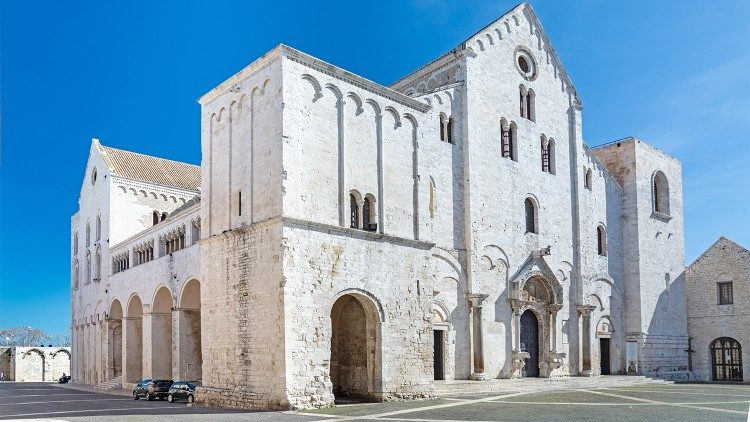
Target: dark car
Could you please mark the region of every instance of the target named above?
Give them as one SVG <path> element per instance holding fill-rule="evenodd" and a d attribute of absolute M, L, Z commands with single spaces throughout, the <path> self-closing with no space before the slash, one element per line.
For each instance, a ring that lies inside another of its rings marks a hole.
<path fill-rule="evenodd" d="M 170 387 L 167 399 L 172 404 L 174 401 L 185 400 L 189 403 L 194 403 L 195 385 L 185 381 L 177 381 Z"/>
<path fill-rule="evenodd" d="M 143 380 L 137 384 L 133 391 L 133 399 L 137 400 L 142 396 L 148 400 L 152 400 L 155 398 L 162 400 L 169 395 L 169 389 L 174 382 L 171 380 L 150 380 Z"/>
<path fill-rule="evenodd" d="M 62 384 L 67 383 L 70 381 L 71 377 L 67 375 L 63 374 L 58 380 L 58 383 Z"/>

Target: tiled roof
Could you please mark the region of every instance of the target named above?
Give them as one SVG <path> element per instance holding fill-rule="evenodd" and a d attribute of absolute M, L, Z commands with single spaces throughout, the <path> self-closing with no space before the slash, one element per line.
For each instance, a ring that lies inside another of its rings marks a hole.
<path fill-rule="evenodd" d="M 201 170 L 199 166 L 155 157 L 108 147 L 100 146 L 104 158 L 107 162 L 113 175 L 160 185 L 195 191 L 199 192 L 201 183 Z"/>

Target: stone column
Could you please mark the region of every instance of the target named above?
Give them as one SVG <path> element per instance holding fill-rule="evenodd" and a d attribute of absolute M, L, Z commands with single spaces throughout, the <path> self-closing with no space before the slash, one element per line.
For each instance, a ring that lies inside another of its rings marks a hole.
<path fill-rule="evenodd" d="M 484 356 L 483 341 L 482 318 L 482 302 L 489 296 L 486 294 L 470 294 L 468 297 L 471 313 L 472 324 L 471 325 L 472 335 L 471 337 L 473 346 L 472 349 L 472 356 L 473 370 L 470 379 L 475 380 L 489 380 L 491 377 L 484 373 Z"/>
<path fill-rule="evenodd" d="M 591 363 L 590 318 L 590 314 L 595 308 L 594 306 L 584 305 L 577 307 L 579 314 L 579 361 L 580 375 L 587 376 L 591 376 Z"/>
<path fill-rule="evenodd" d="M 172 377 L 172 321 L 171 313 L 166 313 L 148 312 L 143 314 L 143 378 L 158 378 L 163 379 Z"/>
<path fill-rule="evenodd" d="M 140 316 L 138 317 L 123 317 L 123 336 L 122 347 L 123 369 L 123 378 L 124 382 L 133 383 L 142 379 L 143 369 L 142 363 L 143 349 L 142 326 L 142 320 Z"/>
<path fill-rule="evenodd" d="M 173 321 L 173 338 L 175 343 L 173 347 L 174 352 L 173 363 L 173 379 L 177 379 L 194 380 L 202 378 L 202 363 L 200 343 L 201 336 L 200 329 L 200 310 L 179 308 L 173 311 L 172 315 Z"/>

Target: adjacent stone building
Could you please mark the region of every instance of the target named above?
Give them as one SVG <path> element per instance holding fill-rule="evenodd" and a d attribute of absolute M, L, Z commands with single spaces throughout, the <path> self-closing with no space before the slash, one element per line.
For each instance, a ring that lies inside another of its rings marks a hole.
<path fill-rule="evenodd" d="M 6 347 L 0 348 L 0 372 L 2 376 L 1 381 L 34 382 L 47 382 L 56 381 L 64 374 L 71 375 L 71 353 L 69 347 L 41 347 Z"/>
<path fill-rule="evenodd" d="M 688 341 L 683 284 L 674 282 L 684 269 L 681 165 L 678 160 L 632 137 L 592 149 L 582 139 L 582 103 L 531 6 L 522 3 L 447 53 L 386 87 L 286 46 L 278 46 L 200 98 L 202 159 L 199 167 L 92 144 L 77 211 L 71 222 L 74 381 L 92 384 L 115 382 L 127 385 L 144 378 L 202 379 L 198 400 L 218 405 L 273 408 L 329 406 L 337 395 L 383 400 L 432 396 L 434 380 L 534 377 L 631 373 L 677 378 L 688 377 Z"/>
<path fill-rule="evenodd" d="M 750 300 L 750 251 L 725 237 L 721 237 L 685 270 L 685 280 L 687 301 L 688 331 L 691 338 L 692 358 L 692 371 L 699 381 L 739 381 L 750 382 Z"/>

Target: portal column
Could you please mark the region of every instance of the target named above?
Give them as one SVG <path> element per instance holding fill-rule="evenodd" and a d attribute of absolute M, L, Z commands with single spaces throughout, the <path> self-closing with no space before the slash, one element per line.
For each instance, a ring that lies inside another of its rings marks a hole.
<path fill-rule="evenodd" d="M 491 378 L 484 371 L 484 356 L 483 341 L 482 318 L 482 302 L 489 296 L 486 294 L 470 294 L 468 297 L 471 311 L 472 323 L 473 363 L 473 370 L 470 379 L 475 380 L 488 380 Z"/>
<path fill-rule="evenodd" d="M 593 306 L 587 305 L 577 306 L 579 314 L 579 361 L 580 375 L 587 376 L 591 376 L 591 359 L 590 324 L 590 312 L 597 308 Z"/>

